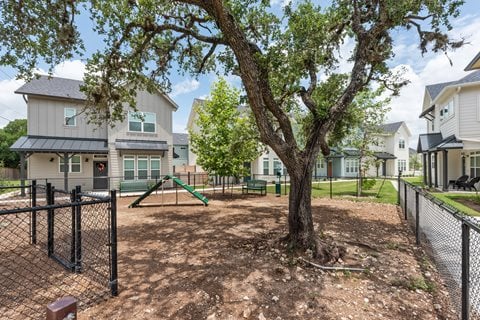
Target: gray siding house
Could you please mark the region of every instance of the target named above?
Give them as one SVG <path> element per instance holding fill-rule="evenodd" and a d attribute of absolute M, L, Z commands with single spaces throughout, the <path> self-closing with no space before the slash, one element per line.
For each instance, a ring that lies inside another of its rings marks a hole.
<path fill-rule="evenodd" d="M 111 188 L 117 188 L 121 180 L 142 180 L 153 179 L 172 172 L 172 113 L 179 107 L 168 96 L 160 92 L 152 94 L 142 91 L 137 93 L 137 112 L 127 111 L 125 120 L 114 127 L 103 125 L 99 127 L 89 124 L 82 110 L 86 98 L 80 90 L 81 81 L 54 77 L 42 76 L 27 83 L 14 92 L 23 95 L 27 105 L 27 118 L 28 122 L 27 135 L 20 138 L 11 146 L 11 150 L 19 152 L 22 159 L 27 159 L 27 178 L 32 179 L 48 179 L 58 188 L 69 189 L 76 185 L 81 185 L 84 189 L 103 190 Z"/>

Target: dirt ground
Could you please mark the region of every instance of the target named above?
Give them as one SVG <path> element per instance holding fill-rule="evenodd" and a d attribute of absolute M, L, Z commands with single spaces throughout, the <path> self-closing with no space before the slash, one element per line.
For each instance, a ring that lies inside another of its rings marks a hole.
<path fill-rule="evenodd" d="M 401 220 L 396 206 L 343 200 L 317 199 L 312 202 L 315 225 L 321 236 L 348 247 L 345 259 L 336 265 L 360 268 L 365 271 L 322 271 L 304 261 L 314 261 L 307 255 L 300 257 L 292 255 L 277 240 L 286 233 L 287 197 L 275 198 L 272 194 L 265 197 L 255 195 L 226 197 L 209 194 L 210 203 L 207 208 L 194 201 L 182 206 L 151 206 L 133 209 L 126 208 L 134 198 L 120 198 L 118 205 L 119 296 L 81 312 L 78 319 L 274 319 L 458 319 L 449 302 L 448 294 L 431 263 L 421 249 L 415 247 L 413 234 Z M 149 202 L 166 202 L 159 196 L 148 198 Z"/>

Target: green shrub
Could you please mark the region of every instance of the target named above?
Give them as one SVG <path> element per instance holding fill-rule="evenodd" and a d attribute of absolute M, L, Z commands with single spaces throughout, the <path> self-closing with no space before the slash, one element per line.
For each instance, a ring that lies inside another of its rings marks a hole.
<path fill-rule="evenodd" d="M 362 181 L 362 189 L 365 190 L 370 190 L 375 186 L 376 182 L 376 180 L 374 179 L 370 179 L 364 178 Z"/>

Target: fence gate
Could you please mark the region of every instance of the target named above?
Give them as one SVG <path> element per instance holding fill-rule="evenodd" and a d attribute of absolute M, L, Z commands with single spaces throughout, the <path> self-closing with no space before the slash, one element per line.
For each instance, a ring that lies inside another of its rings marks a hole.
<path fill-rule="evenodd" d="M 55 189 L 51 185 L 41 186 L 32 181 L 31 185 L 25 187 L 26 196 L 20 196 L 19 186 L 0 200 L 0 282 L 2 286 L 2 293 L 0 297 L 0 316 L 10 319 L 44 319 L 46 305 L 64 296 L 74 296 L 78 301 L 80 310 L 118 293 L 117 276 L 116 221 L 116 195 L 115 191 L 105 196 L 83 193 L 79 187 L 69 192 Z"/>

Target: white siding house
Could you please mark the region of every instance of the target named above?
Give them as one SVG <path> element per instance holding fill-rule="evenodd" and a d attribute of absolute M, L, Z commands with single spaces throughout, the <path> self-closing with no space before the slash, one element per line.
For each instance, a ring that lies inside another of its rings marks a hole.
<path fill-rule="evenodd" d="M 118 123 L 113 127 L 105 125 L 99 127 L 88 124 L 86 117 L 82 112 L 85 96 L 80 90 L 81 81 L 52 77 L 41 76 L 17 89 L 15 93 L 23 95 L 27 102 L 28 115 L 27 119 L 28 123 L 27 136 L 21 137 L 11 146 L 11 150 L 20 152 L 22 157 L 28 157 L 27 172 L 29 179 L 48 179 L 58 187 L 69 188 L 79 184 L 86 189 L 99 189 L 118 188 L 119 181 L 138 179 L 143 180 L 155 178 L 172 172 L 172 114 L 178 107 L 170 98 L 160 92 L 150 93 L 142 91 L 137 94 L 136 102 L 139 113 L 127 112 L 125 121 Z"/>
<path fill-rule="evenodd" d="M 424 182 L 430 186 L 441 187 L 446 191 L 451 181 L 463 175 L 468 175 L 472 178 L 480 175 L 480 71 L 475 71 L 456 81 L 426 85 L 422 110 L 420 117 L 426 119 L 427 125 L 427 133 L 420 135 L 417 151 L 423 154 Z"/>

